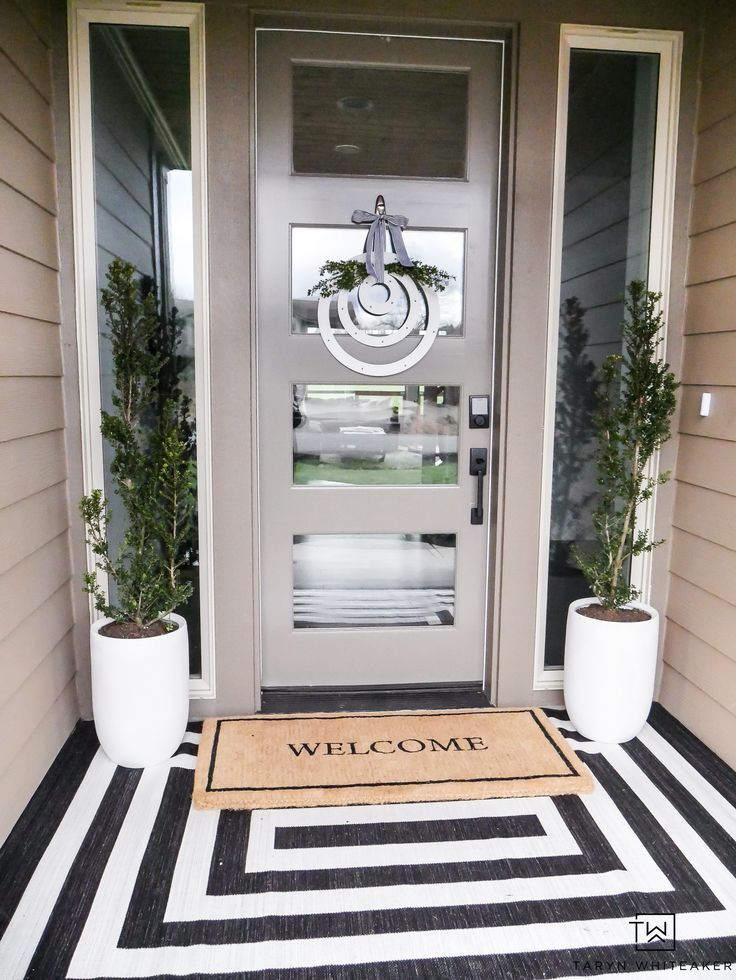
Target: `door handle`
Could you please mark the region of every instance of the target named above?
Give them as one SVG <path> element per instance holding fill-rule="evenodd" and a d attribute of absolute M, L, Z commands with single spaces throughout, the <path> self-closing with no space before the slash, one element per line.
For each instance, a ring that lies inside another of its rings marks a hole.
<path fill-rule="evenodd" d="M 476 506 L 471 509 L 471 525 L 477 525 L 483 524 L 484 519 L 483 502 L 483 481 L 484 477 L 487 473 L 487 464 L 488 450 L 485 448 L 470 448 L 470 466 L 469 471 L 471 476 L 477 476 L 477 489 Z"/>

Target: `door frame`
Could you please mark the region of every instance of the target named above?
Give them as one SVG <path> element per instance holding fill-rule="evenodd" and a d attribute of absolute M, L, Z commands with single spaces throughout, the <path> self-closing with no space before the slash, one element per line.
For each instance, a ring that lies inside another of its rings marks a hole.
<path fill-rule="evenodd" d="M 518 31 L 513 24 L 469 25 L 448 21 L 357 19 L 349 15 L 311 16 L 252 12 L 250 16 L 251 45 L 250 136 L 251 167 L 249 186 L 251 204 L 249 218 L 251 303 L 250 326 L 253 343 L 250 384 L 252 467 L 253 572 L 255 708 L 260 711 L 262 683 L 262 631 L 260 502 L 258 373 L 257 274 L 257 217 L 255 203 L 257 199 L 257 164 L 256 50 L 259 31 L 319 32 L 354 35 L 396 35 L 414 38 L 500 43 L 502 47 L 502 67 L 497 200 L 496 269 L 491 291 L 495 322 L 490 375 L 491 407 L 488 550 L 486 576 L 485 638 L 483 691 L 492 703 L 496 702 L 498 685 L 500 583 L 500 516 L 503 512 L 502 490 L 505 484 L 504 461 L 506 387 L 508 373 L 504 362 L 508 332 L 510 271 L 509 264 L 511 226 L 513 129 L 515 98 L 515 71 Z"/>

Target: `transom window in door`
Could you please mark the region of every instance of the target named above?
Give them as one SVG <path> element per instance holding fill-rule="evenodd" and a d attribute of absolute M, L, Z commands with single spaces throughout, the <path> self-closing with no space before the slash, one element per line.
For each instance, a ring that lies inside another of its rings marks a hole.
<path fill-rule="evenodd" d="M 319 65 L 294 63 L 292 69 L 293 109 L 293 174 L 318 174 L 465 179 L 467 165 L 468 74 L 462 70 L 452 71 L 382 67 Z M 377 46 L 384 46 L 389 56 L 388 39 L 376 39 Z"/>

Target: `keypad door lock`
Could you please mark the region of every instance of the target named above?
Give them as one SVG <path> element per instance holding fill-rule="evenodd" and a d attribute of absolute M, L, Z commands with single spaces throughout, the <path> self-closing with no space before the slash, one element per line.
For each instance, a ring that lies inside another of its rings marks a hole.
<path fill-rule="evenodd" d="M 469 428 L 474 429 L 488 429 L 490 425 L 490 398 L 485 394 L 480 396 L 469 396 Z"/>

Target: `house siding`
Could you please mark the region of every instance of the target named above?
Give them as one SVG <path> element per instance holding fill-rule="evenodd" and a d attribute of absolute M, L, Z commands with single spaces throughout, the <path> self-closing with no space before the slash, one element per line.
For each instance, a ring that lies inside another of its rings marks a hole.
<path fill-rule="evenodd" d="M 0 843 L 5 838 L 79 716 L 74 680 L 73 619 L 70 589 L 69 526 L 62 383 L 54 142 L 47 4 L 0 0 L 0 214 L 0 431 L 0 726 L 4 734 L 0 748 Z"/>
<path fill-rule="evenodd" d="M 704 28 L 689 247 L 683 357 L 679 449 L 675 473 L 677 485 L 672 534 L 669 592 L 660 701 L 731 765 L 736 765 L 736 494 L 736 325 L 733 314 L 736 303 L 736 8 L 727 0 L 717 0 L 705 4 Z M 699 417 L 700 395 L 705 391 L 713 393 L 711 416 Z"/>
<path fill-rule="evenodd" d="M 104 43 L 98 41 L 92 47 L 93 117 L 98 277 L 102 282 L 110 262 L 117 257 L 133 263 L 140 274 L 151 278 L 155 277 L 154 248 L 153 190 L 152 185 L 153 149 L 150 125 L 125 77 Z M 102 388 L 111 387 L 109 380 Z"/>

